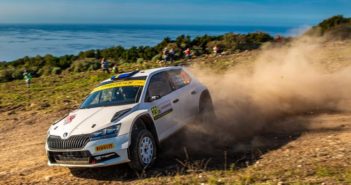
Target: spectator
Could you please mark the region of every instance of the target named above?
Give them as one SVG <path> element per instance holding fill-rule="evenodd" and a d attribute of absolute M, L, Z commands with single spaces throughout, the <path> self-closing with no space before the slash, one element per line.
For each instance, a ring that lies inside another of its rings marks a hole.
<path fill-rule="evenodd" d="M 283 41 L 283 38 L 279 35 L 278 34 L 275 38 L 275 42 L 280 43 L 284 42 Z"/>
<path fill-rule="evenodd" d="M 109 68 L 109 63 L 106 59 L 105 61 L 105 58 L 102 58 L 101 63 L 101 67 L 103 72 L 107 71 L 105 72 L 110 73 Z"/>
<path fill-rule="evenodd" d="M 191 52 L 190 48 L 187 48 L 184 52 L 185 56 L 187 59 L 191 59 Z"/>
<path fill-rule="evenodd" d="M 169 52 L 167 47 L 163 49 L 163 58 L 165 61 L 165 62 L 169 61 Z"/>
<path fill-rule="evenodd" d="M 169 59 L 171 63 L 173 63 L 175 55 L 175 52 L 173 48 L 172 47 L 169 51 Z"/>
<path fill-rule="evenodd" d="M 213 48 L 213 52 L 215 56 L 217 56 L 219 51 L 219 49 L 217 45 L 216 44 Z"/>
<path fill-rule="evenodd" d="M 24 79 L 28 88 L 30 88 L 31 83 L 32 79 L 32 76 L 30 72 L 27 72 L 26 68 L 25 70 L 24 68 L 24 74 L 23 72 Z"/>

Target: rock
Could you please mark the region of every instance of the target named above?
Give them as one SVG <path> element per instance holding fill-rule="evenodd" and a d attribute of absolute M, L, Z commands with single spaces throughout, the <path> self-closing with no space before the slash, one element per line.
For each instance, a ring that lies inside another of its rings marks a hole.
<path fill-rule="evenodd" d="M 2 171 L 1 173 L 0 171 L 0 176 L 4 176 L 8 174 L 6 171 Z"/>
<path fill-rule="evenodd" d="M 71 101 L 67 99 L 65 99 L 64 98 L 63 103 L 70 103 Z"/>
<path fill-rule="evenodd" d="M 52 177 L 50 176 L 46 176 L 44 177 L 45 181 L 51 181 Z"/>
<path fill-rule="evenodd" d="M 11 111 L 10 111 L 6 114 L 8 115 L 12 115 L 17 113 L 13 110 Z"/>
<path fill-rule="evenodd" d="M 336 157 L 336 158 L 341 159 L 345 156 L 342 154 L 338 154 Z"/>
<path fill-rule="evenodd" d="M 40 105 L 41 108 L 45 108 L 50 107 L 50 104 L 46 102 L 42 103 Z"/>

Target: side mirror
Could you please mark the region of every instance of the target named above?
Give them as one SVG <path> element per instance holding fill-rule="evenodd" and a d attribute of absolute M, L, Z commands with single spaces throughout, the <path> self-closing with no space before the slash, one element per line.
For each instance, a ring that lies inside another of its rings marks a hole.
<path fill-rule="evenodd" d="M 159 95 L 155 95 L 148 98 L 149 103 L 150 102 L 152 102 L 161 98 L 161 96 Z"/>

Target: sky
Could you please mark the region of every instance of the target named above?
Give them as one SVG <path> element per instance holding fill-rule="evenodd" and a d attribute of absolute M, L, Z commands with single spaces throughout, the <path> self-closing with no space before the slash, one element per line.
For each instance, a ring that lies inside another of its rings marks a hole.
<path fill-rule="evenodd" d="M 339 14 L 346 16 L 351 16 L 351 0 L 246 0 L 248 1 L 240 0 L 0 0 L 0 23 L 59 23 L 74 24 L 78 23 L 85 24 L 91 23 L 96 24 L 151 24 L 194 25 L 255 25 L 278 26 L 294 26 L 313 25 L 328 17 Z"/>

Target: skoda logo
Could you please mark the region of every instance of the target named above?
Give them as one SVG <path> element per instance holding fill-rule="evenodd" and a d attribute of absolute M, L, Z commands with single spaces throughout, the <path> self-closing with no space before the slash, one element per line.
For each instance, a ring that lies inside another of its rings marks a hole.
<path fill-rule="evenodd" d="M 66 138 L 68 134 L 66 131 L 63 135 L 63 138 Z"/>

